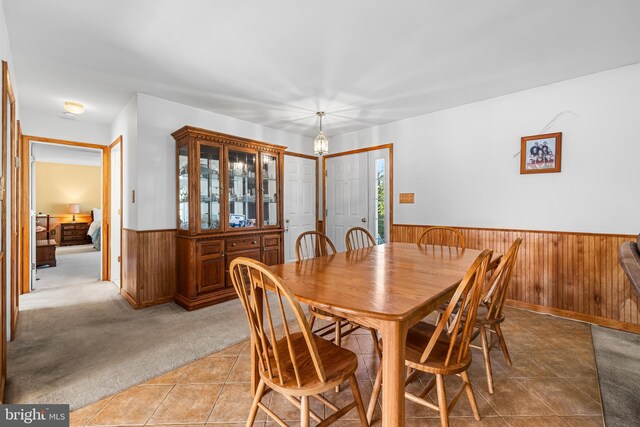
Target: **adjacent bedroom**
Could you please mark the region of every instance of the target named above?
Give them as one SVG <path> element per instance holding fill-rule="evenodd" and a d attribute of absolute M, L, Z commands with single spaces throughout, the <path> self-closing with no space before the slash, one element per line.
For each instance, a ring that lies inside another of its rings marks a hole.
<path fill-rule="evenodd" d="M 32 291 L 43 291 L 48 289 L 63 288 L 99 281 L 101 269 L 101 250 L 102 212 L 101 208 L 102 192 L 102 160 L 100 150 L 45 143 L 34 143 L 32 147 L 33 162 L 32 171 L 34 187 L 32 205 L 36 214 L 33 220 L 33 230 L 36 266 L 36 273 L 31 285 Z"/>

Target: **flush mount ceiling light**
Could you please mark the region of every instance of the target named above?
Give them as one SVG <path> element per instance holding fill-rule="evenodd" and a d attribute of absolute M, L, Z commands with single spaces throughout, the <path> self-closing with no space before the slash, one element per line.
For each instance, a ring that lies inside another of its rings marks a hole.
<path fill-rule="evenodd" d="M 77 115 L 82 114 L 85 110 L 85 108 L 83 104 L 78 103 L 74 102 L 66 101 L 64 104 L 64 108 L 65 112 L 70 114 Z"/>
<path fill-rule="evenodd" d="M 320 120 L 320 127 L 319 125 L 320 132 L 314 141 L 314 153 L 321 156 L 328 153 L 328 140 L 323 133 L 322 120 L 325 115 L 325 112 L 317 112 L 316 114 Z"/>

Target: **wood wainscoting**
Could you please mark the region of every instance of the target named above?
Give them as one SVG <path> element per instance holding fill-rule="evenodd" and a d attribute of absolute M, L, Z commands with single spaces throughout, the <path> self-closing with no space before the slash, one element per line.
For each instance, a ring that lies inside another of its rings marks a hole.
<path fill-rule="evenodd" d="M 618 263 L 617 250 L 623 241 L 635 240 L 636 236 L 603 234 L 455 227 L 463 233 L 467 247 L 477 249 L 489 248 L 504 254 L 517 236 L 523 239 L 508 295 L 508 305 L 589 322 L 613 328 L 640 333 L 640 320 L 639 299 Z M 417 225 L 392 224 L 391 240 L 399 242 L 415 242 L 428 225 Z"/>
<path fill-rule="evenodd" d="M 122 243 L 122 282 L 121 293 L 134 308 L 140 308 L 172 301 L 175 297 L 176 289 L 176 229 L 140 231 L 123 228 Z"/>

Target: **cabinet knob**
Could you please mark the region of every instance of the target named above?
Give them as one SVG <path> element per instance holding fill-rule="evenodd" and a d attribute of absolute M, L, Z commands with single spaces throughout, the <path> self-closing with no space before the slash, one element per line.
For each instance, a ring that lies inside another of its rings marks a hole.
<path fill-rule="evenodd" d="M 257 241 L 255 240 L 251 243 L 253 244 L 257 244 Z"/>
<path fill-rule="evenodd" d="M 235 247 L 237 244 L 238 243 L 232 243 L 232 247 Z"/>

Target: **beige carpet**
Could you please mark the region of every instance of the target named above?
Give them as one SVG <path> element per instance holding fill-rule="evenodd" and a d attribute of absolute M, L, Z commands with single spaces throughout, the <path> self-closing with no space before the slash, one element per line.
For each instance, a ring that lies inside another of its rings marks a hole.
<path fill-rule="evenodd" d="M 172 303 L 134 311 L 119 294 L 118 288 L 111 283 L 99 281 L 100 254 L 88 246 L 59 248 L 57 267 L 39 269 L 36 290 L 21 297 L 16 340 L 9 344 L 7 398 L 8 403 L 69 403 L 72 409 L 81 407 L 248 338 L 248 327 L 242 308 L 237 300 L 192 312 L 188 312 Z"/>

